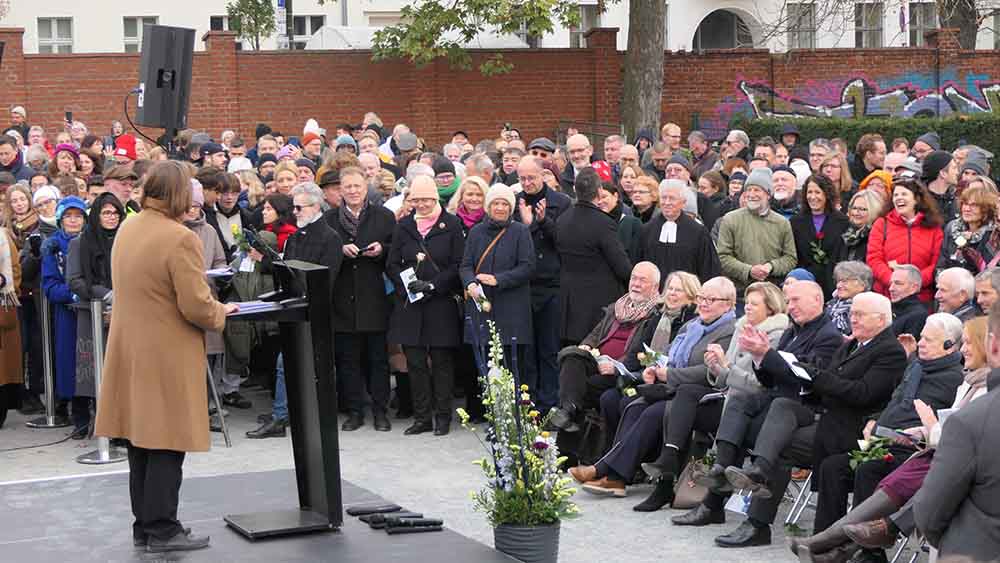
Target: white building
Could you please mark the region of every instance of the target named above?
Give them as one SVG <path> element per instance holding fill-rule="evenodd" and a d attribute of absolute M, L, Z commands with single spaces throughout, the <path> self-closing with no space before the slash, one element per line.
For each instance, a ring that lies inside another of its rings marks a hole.
<path fill-rule="evenodd" d="M 784 0 L 668 0 L 664 28 L 667 50 L 690 50 L 757 46 L 780 52 L 788 48 L 863 47 L 922 45 L 924 31 L 937 27 L 933 1 L 883 0 L 848 3 L 840 16 L 824 18 L 815 11 L 842 0 L 801 4 Z M 168 2 L 144 0 L 103 0 L 89 4 L 73 0 L 48 0 L 38 3 L 22 0 L 9 1 L 9 12 L 0 19 L 0 26 L 24 27 L 25 53 L 80 52 L 134 52 L 139 49 L 143 24 L 152 23 L 195 28 L 198 39 L 205 31 L 230 29 L 224 0 L 173 0 Z M 293 0 L 294 31 L 292 40 L 297 48 L 304 48 L 311 37 L 324 27 L 371 28 L 397 23 L 406 0 L 335 0 L 320 6 L 317 0 Z M 628 2 L 608 3 L 606 13 L 598 13 L 598 0 L 579 0 L 582 23 L 576 30 L 558 27 L 552 33 L 537 39 L 520 34 L 521 44 L 542 47 L 576 47 L 585 45 L 584 32 L 593 27 L 618 27 L 618 49 L 627 48 Z M 985 49 L 1000 48 L 1000 13 L 984 23 L 976 47 Z M 270 37 L 263 41 L 262 49 L 274 49 L 287 44 L 285 38 Z M 775 21 L 795 21 L 791 31 L 775 32 Z M 499 45 L 513 46 L 519 43 L 502 37 Z M 281 14 L 286 0 L 275 0 Z M 196 41 L 196 49 L 204 48 L 201 41 Z"/>

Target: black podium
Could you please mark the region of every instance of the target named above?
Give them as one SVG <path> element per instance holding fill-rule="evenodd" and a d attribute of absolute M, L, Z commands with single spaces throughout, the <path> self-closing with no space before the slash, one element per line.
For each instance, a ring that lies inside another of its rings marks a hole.
<path fill-rule="evenodd" d="M 235 320 L 274 321 L 279 323 L 298 496 L 298 508 L 255 513 L 225 515 L 224 520 L 233 529 L 252 540 L 265 537 L 337 529 L 343 524 L 343 512 L 339 458 L 336 379 L 333 358 L 333 333 L 328 268 L 301 261 L 289 260 L 275 265 L 278 291 L 268 309 L 244 309 L 228 318 Z"/>

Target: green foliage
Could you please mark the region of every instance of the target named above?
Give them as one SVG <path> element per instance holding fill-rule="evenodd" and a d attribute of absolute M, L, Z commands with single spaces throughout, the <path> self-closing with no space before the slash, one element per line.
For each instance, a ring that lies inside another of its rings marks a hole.
<path fill-rule="evenodd" d="M 230 28 L 237 32 L 239 37 L 244 40 L 250 41 L 254 48 L 259 51 L 261 39 L 272 35 L 276 30 L 275 10 L 272 0 L 232 0 L 226 4 L 227 14 L 230 20 Z"/>
<path fill-rule="evenodd" d="M 861 118 L 853 119 L 831 118 L 789 118 L 785 119 L 769 118 L 762 119 L 738 117 L 731 124 L 732 128 L 744 129 L 752 140 L 769 135 L 778 140 L 783 124 L 790 122 L 796 124 L 800 132 L 802 141 L 806 142 L 819 137 L 830 139 L 837 137 L 845 139 L 849 148 L 853 148 L 863 134 L 876 132 L 882 135 L 888 144 L 896 137 L 905 137 L 912 143 L 921 135 L 929 131 L 935 131 L 941 136 L 942 146 L 952 148 L 958 146 L 960 140 L 992 150 L 1000 146 L 1000 114 L 977 114 L 943 118 Z"/>
<path fill-rule="evenodd" d="M 492 526 L 504 524 L 527 526 L 549 524 L 577 514 L 579 509 L 569 500 L 576 490 L 569 486 L 572 481 L 559 473 L 559 467 L 567 458 L 559 456 L 554 436 L 542 429 L 546 421 L 534 407 L 526 385 L 516 388 L 513 373 L 503 366 L 503 346 L 493 321 L 489 321 L 491 337 L 489 371 L 481 380 L 484 388 L 483 404 L 487 407 L 485 417 L 489 423 L 483 440 L 464 409 L 456 409 L 463 427 L 474 433 L 486 450 L 487 456 L 475 461 L 487 478 L 486 487 L 471 494 L 476 510 L 485 513 Z"/>
<path fill-rule="evenodd" d="M 464 69 L 472 68 L 472 58 L 463 46 L 482 33 L 513 34 L 525 29 L 529 35 L 539 37 L 553 31 L 555 22 L 568 26 L 579 25 L 580 13 L 576 0 L 455 0 L 448 2 L 437 0 L 419 0 L 402 8 L 401 13 L 403 23 L 381 29 L 375 34 L 373 48 L 375 60 L 401 58 L 422 66 L 442 57 L 448 60 L 453 67 Z M 510 71 L 514 66 L 497 55 L 479 65 L 479 70 L 485 75 L 496 75 Z"/>

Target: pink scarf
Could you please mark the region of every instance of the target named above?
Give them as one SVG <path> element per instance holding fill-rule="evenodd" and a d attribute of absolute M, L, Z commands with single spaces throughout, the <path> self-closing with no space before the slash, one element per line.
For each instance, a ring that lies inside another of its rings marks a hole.
<path fill-rule="evenodd" d="M 475 212 L 471 212 L 466 209 L 463 204 L 456 209 L 456 214 L 463 222 L 466 228 L 471 228 L 482 220 L 485 215 L 485 208 L 481 208 Z"/>
<path fill-rule="evenodd" d="M 429 215 L 421 216 L 415 212 L 414 216 L 418 231 L 422 237 L 426 237 L 429 232 L 437 221 L 440 216 L 442 210 L 440 204 L 436 204 L 435 207 Z"/>

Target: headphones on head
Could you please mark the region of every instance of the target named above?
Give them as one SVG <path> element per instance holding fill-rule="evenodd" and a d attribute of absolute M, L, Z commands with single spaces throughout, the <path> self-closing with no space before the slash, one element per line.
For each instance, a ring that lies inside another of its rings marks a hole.
<path fill-rule="evenodd" d="M 949 349 L 953 348 L 955 346 L 955 342 L 954 341 L 950 339 L 946 339 L 943 343 L 943 345 L 946 350 Z"/>

